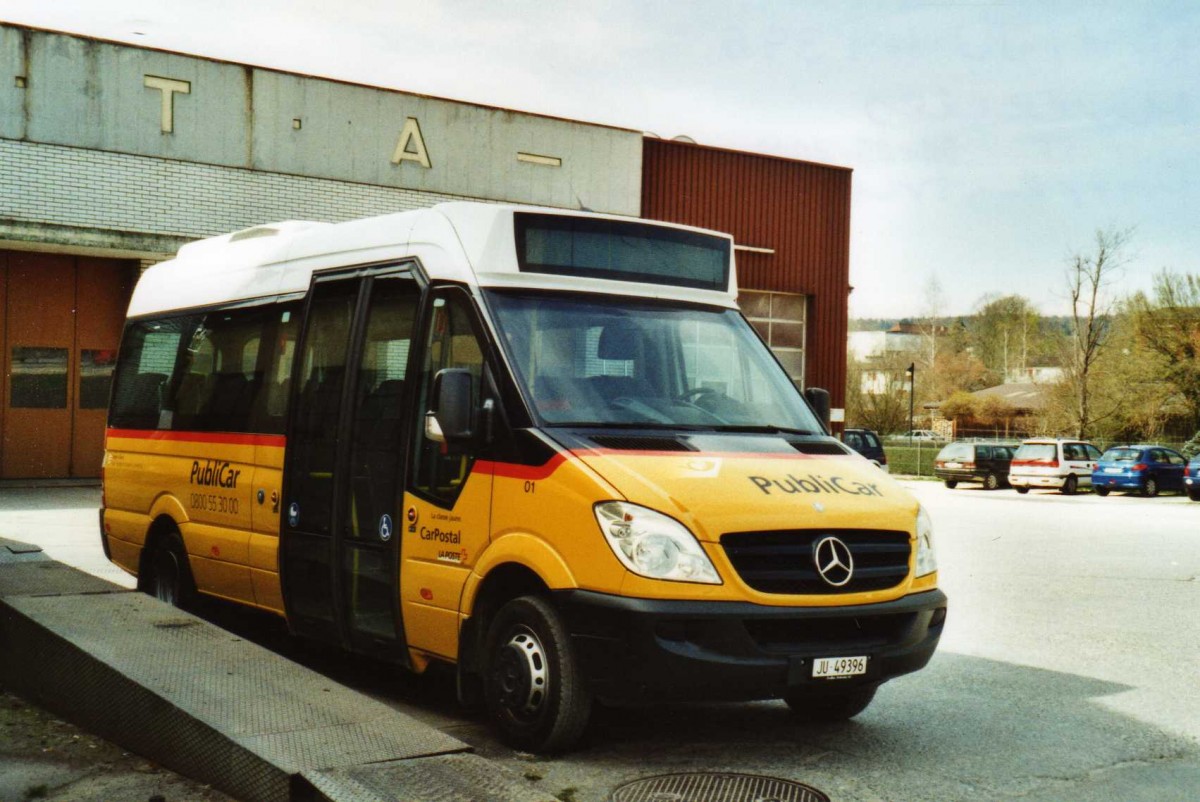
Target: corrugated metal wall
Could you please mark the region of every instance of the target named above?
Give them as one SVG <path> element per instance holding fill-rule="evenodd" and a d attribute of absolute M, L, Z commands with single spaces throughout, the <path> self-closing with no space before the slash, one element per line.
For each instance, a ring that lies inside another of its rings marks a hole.
<path fill-rule="evenodd" d="M 642 217 L 704 227 L 732 233 L 738 245 L 773 249 L 772 255 L 737 251 L 739 286 L 749 289 L 802 293 L 809 296 L 807 327 L 806 385 L 828 388 L 834 407 L 844 407 L 848 320 L 851 169 L 650 138 L 645 138 L 643 160 Z"/>

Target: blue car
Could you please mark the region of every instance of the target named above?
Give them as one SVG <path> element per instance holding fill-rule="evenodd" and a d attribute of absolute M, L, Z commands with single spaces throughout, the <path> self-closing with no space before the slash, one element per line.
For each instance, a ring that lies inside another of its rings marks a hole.
<path fill-rule="evenodd" d="M 1184 475 L 1184 484 L 1185 490 L 1189 498 L 1193 501 L 1200 501 L 1200 454 L 1196 454 L 1191 460 L 1185 468 Z"/>
<path fill-rule="evenodd" d="M 1185 491 L 1184 476 L 1187 462 L 1182 455 L 1171 449 L 1157 445 L 1130 445 L 1112 447 L 1105 451 L 1093 470 L 1092 479 L 1093 491 L 1100 496 L 1105 496 L 1112 490 L 1138 492 L 1147 497 L 1152 497 L 1164 490 Z"/>

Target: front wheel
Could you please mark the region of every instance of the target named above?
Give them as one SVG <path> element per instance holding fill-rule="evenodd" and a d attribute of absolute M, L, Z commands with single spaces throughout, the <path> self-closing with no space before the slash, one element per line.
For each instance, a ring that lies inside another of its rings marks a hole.
<path fill-rule="evenodd" d="M 1094 492 L 1097 496 L 1101 497 L 1105 497 L 1109 495 L 1110 489 L 1103 487 L 1094 487 Z"/>
<path fill-rule="evenodd" d="M 796 716 L 810 723 L 828 723 L 847 720 L 857 715 L 866 709 L 874 698 L 877 688 L 872 686 L 852 689 L 822 692 L 813 690 L 797 691 L 784 696 L 784 700 Z"/>
<path fill-rule="evenodd" d="M 573 746 L 582 734 L 590 716 L 592 698 L 585 688 L 582 673 L 575 658 L 568 633 L 557 610 L 545 599 L 535 596 L 523 596 L 508 602 L 497 613 L 488 629 L 484 677 L 484 698 L 489 714 L 508 743 L 517 749 L 542 753 L 561 752 Z"/>
<path fill-rule="evenodd" d="M 1019 494 L 1026 494 L 1030 491 L 1028 487 L 1014 487 L 1015 491 Z"/>
<path fill-rule="evenodd" d="M 1142 492 L 1145 497 L 1154 497 L 1158 495 L 1159 491 L 1159 487 L 1157 481 L 1154 477 L 1147 477 L 1143 483 Z"/>
<path fill-rule="evenodd" d="M 1065 480 L 1061 491 L 1063 495 L 1074 495 L 1077 491 L 1077 486 L 1078 482 L 1077 478 L 1074 474 L 1070 474 Z"/>
<path fill-rule="evenodd" d="M 990 472 L 985 476 L 984 483 L 985 490 L 995 490 L 999 488 L 1000 484 L 999 477 L 994 473 Z"/>

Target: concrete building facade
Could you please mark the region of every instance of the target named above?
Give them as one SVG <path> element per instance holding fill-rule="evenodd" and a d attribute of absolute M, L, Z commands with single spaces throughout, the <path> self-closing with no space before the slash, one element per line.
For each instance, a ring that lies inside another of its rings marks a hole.
<path fill-rule="evenodd" d="M 639 216 L 650 202 L 652 217 L 678 219 L 672 198 L 645 186 L 646 138 L 638 131 L 483 106 L 0 23 L 0 357 L 0 478 L 96 476 L 100 468 L 107 387 L 129 293 L 141 267 L 169 257 L 188 241 L 272 221 L 303 219 L 334 222 L 428 206 L 446 200 L 513 202 Z M 843 376 L 845 368 L 804 359 L 793 341 L 780 359 L 796 367 L 796 379 Z M 820 269 L 837 275 L 835 296 L 848 288 L 848 229 L 833 234 L 847 246 Z M 849 170 L 844 171 L 845 194 L 813 196 L 813 215 L 830 204 L 848 221 Z M 690 223 L 719 229 L 726 221 L 716 214 L 687 216 Z M 778 301 L 803 309 L 809 300 L 800 295 Z M 754 242 L 753 259 L 770 250 L 770 243 Z M 697 146 L 684 159 L 711 158 Z M 775 280 L 759 289 L 778 291 Z M 844 310 L 845 297 L 831 300 Z"/>

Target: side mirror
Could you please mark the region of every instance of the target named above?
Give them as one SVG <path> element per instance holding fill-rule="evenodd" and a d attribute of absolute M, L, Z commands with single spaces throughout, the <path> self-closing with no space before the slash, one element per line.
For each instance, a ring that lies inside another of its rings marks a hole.
<path fill-rule="evenodd" d="M 829 391 L 816 387 L 812 387 L 804 389 L 804 397 L 820 421 L 826 433 L 830 432 L 831 398 Z"/>
<path fill-rule="evenodd" d="M 467 369 L 449 368 L 439 371 L 435 376 L 433 389 L 434 409 L 426 412 L 425 433 L 429 439 L 454 445 L 466 444 L 475 437 L 475 411 L 472 406 L 473 390 L 473 377 Z"/>

